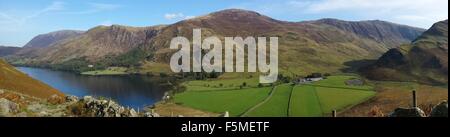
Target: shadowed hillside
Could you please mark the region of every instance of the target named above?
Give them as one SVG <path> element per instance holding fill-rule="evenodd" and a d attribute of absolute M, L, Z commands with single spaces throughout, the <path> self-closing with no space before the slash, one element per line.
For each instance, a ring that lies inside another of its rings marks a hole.
<path fill-rule="evenodd" d="M 390 50 L 386 53 L 374 64 L 362 70 L 365 75 L 372 79 L 379 80 L 411 81 L 417 81 L 432 84 L 444 84 L 448 83 L 448 19 L 435 24 L 420 37 L 410 44 L 401 46 L 401 47 Z"/>

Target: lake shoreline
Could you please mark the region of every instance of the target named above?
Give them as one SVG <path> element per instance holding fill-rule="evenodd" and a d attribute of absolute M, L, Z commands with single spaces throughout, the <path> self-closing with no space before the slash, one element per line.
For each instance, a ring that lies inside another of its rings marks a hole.
<path fill-rule="evenodd" d="M 138 75 L 97 75 L 93 76 L 76 74 L 76 73 L 45 68 L 25 67 L 16 67 L 17 69 L 34 78 L 55 88 L 68 95 L 74 95 L 79 97 L 88 96 L 110 98 L 120 103 L 133 108 L 140 109 L 153 105 L 161 101 L 164 95 L 171 90 L 173 86 L 171 81 L 168 79 L 156 76 Z"/>

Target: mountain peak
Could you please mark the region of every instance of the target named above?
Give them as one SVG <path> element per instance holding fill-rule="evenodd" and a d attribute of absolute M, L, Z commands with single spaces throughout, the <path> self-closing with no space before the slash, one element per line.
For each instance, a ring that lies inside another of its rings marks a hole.
<path fill-rule="evenodd" d="M 430 29 L 425 32 L 424 32 L 422 36 L 417 38 L 414 42 L 415 43 L 421 41 L 421 40 L 432 39 L 435 41 L 440 42 L 446 44 L 448 44 L 448 40 L 447 42 L 448 36 L 448 20 L 443 20 L 445 21 L 441 21 L 434 24 Z"/>
<path fill-rule="evenodd" d="M 250 19 L 254 19 L 261 20 L 261 19 L 266 20 L 273 20 L 273 19 L 267 16 L 265 16 L 257 12 L 248 10 L 238 9 L 227 9 L 223 10 L 215 12 L 203 16 L 195 17 L 197 18 L 187 19 L 189 20 L 200 21 L 198 20 L 213 19 L 223 20 L 240 21 L 246 21 Z"/>
<path fill-rule="evenodd" d="M 74 30 L 59 30 L 61 31 L 56 31 L 44 34 L 41 34 L 35 37 L 23 47 L 28 48 L 40 48 L 47 47 L 51 45 L 66 39 L 72 37 L 80 35 L 84 33 L 84 31 Z"/>
<path fill-rule="evenodd" d="M 234 14 L 247 15 L 262 16 L 260 13 L 253 11 L 241 9 L 226 9 L 224 10 L 211 13 L 211 15 L 220 14 Z"/>

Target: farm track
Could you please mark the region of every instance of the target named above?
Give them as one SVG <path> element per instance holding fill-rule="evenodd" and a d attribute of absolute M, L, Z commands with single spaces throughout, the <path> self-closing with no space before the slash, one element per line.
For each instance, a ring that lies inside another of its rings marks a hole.
<path fill-rule="evenodd" d="M 323 116 L 324 114 L 324 112 L 320 98 L 317 93 L 316 87 L 313 86 L 314 92 L 313 90 L 314 94 L 315 98 L 316 96 L 316 101 L 319 106 L 320 110 Z"/>
<path fill-rule="evenodd" d="M 276 90 L 277 86 L 274 86 L 271 91 L 269 95 L 261 102 L 249 109 L 240 116 L 242 117 L 246 117 L 248 114 L 256 109 L 270 100 L 274 94 L 274 93 Z"/>
<path fill-rule="evenodd" d="M 291 110 L 291 101 L 293 100 L 291 100 L 293 92 L 293 90 L 295 86 L 294 84 L 294 86 L 290 86 L 290 93 L 288 102 L 287 117 L 291 117 L 290 116 L 291 111 L 290 113 Z"/>

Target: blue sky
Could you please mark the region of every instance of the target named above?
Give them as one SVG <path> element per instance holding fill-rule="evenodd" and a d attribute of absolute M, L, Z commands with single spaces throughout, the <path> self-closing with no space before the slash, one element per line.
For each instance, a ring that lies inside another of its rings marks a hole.
<path fill-rule="evenodd" d="M 106 25 L 117 24 L 133 26 L 148 26 L 162 24 L 170 24 L 185 19 L 203 15 L 216 11 L 225 9 L 234 8 L 253 10 L 269 16 L 276 19 L 288 21 L 298 21 L 313 20 L 323 18 L 335 18 L 352 21 L 377 19 L 424 28 L 428 28 L 435 22 L 448 18 L 448 0 L 332 0 L 13 0 L 0 0 L 0 45 L 17 46 L 22 46 L 35 36 L 41 34 L 63 29 L 68 29 L 85 30 L 100 25 Z"/>

